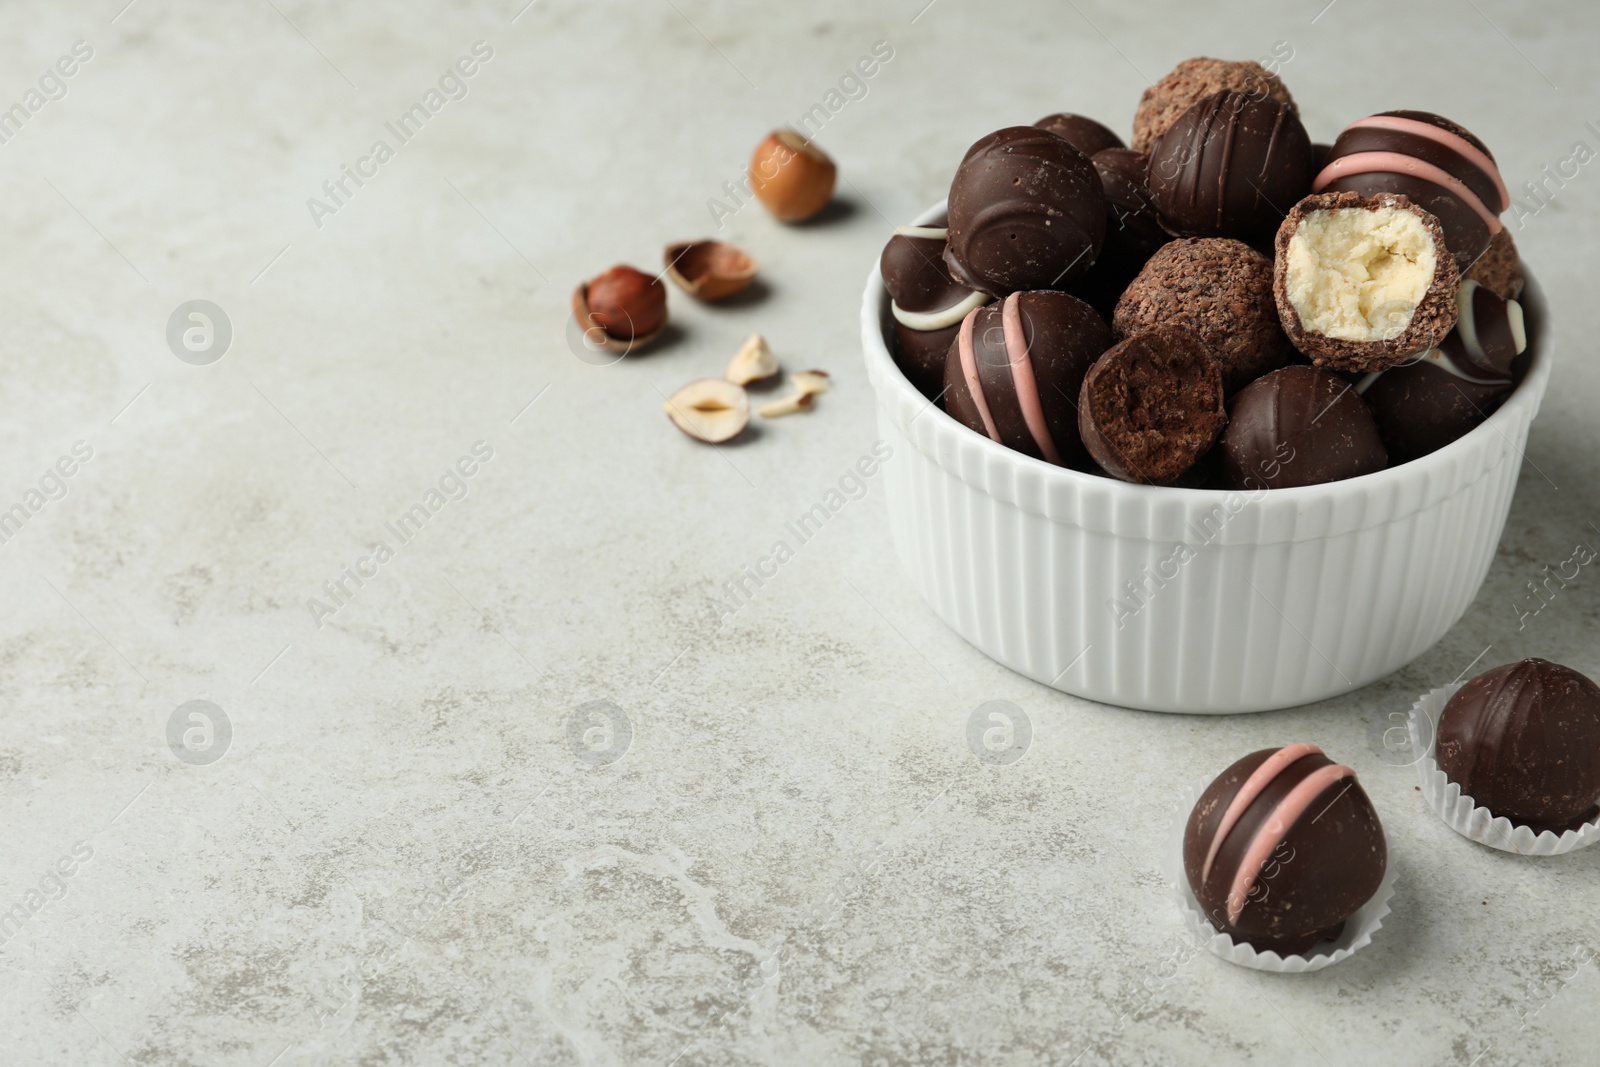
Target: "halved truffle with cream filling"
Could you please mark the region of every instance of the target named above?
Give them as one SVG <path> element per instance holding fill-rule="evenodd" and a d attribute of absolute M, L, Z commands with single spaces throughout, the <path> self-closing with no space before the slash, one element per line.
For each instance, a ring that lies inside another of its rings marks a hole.
<path fill-rule="evenodd" d="M 1401 195 L 1384 194 L 1368 197 L 1346 192 L 1308 196 L 1293 208 L 1278 231 L 1275 246 L 1274 294 L 1282 325 L 1292 344 L 1319 366 L 1340 371 L 1365 373 L 1399 365 L 1412 355 L 1438 345 L 1456 324 L 1458 271 L 1437 219 Z"/>

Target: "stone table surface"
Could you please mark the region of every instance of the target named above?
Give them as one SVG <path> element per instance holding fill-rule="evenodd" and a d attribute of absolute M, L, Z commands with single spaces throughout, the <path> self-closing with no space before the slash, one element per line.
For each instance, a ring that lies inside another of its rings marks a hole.
<path fill-rule="evenodd" d="M 718 5 L 692 0 L 336 4 L 306 0 L 19 0 L 0 11 L 2 129 L 0 510 L 20 507 L 0 546 L 0 1004 L 0 1062 L 20 1064 L 618 1064 L 1595 1063 L 1600 850 L 1536 862 L 1466 843 L 1434 818 L 1377 737 L 1421 693 L 1471 668 L 1537 654 L 1600 673 L 1600 596 L 1591 570 L 1535 600 L 1529 585 L 1600 539 L 1596 274 L 1600 274 L 1600 94 L 1591 78 L 1600 7 L 1582 2 L 1152 4 L 925 1 Z M 968 648 L 922 603 L 893 556 L 879 475 L 727 619 L 718 598 L 873 447 L 876 421 L 856 336 L 861 283 L 891 227 L 941 197 L 964 147 L 989 129 L 1072 109 L 1127 129 L 1142 88 L 1189 54 L 1279 58 L 1315 140 L 1376 109 L 1430 108 L 1464 121 L 1493 147 L 1518 198 L 1512 230 L 1550 293 L 1558 361 L 1493 570 L 1468 614 L 1436 647 L 1397 674 L 1346 697 L 1286 712 L 1201 719 L 1119 711 L 1033 685 Z M 1193 950 L 1161 878 L 1159 850 L 1183 789 L 1249 750 L 1309 739 L 1356 767 L 1385 821 L 1400 881 L 1392 914 L 1370 947 L 1311 976 L 1258 975 Z M 668 343 L 611 367 L 583 362 L 567 345 L 571 286 L 615 262 L 656 265 L 665 242 L 719 231 L 762 260 L 761 290 L 710 310 L 675 294 Z M 694 446 L 661 417 L 662 394 L 719 369 L 750 331 L 764 332 L 788 367 L 825 367 L 837 384 L 811 414 L 772 422 L 734 448 Z M 789 229 L 726 193 L 764 132 L 811 112 L 842 173 L 838 203 L 820 223 Z M 1013 701 L 1033 726 L 1024 758 L 1001 767 L 968 749 L 968 718 L 987 700 Z M 181 338 L 191 300 L 213 302 L 213 334 Z M 421 102 L 428 121 L 404 140 L 388 128 Z M 846 77 L 875 46 L 888 55 L 869 80 Z"/>

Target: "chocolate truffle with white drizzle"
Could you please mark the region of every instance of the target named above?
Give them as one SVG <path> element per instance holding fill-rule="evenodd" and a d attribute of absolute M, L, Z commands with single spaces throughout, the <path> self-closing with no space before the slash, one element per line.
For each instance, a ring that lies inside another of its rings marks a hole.
<path fill-rule="evenodd" d="M 1285 956 L 1305 953 L 1319 943 L 1340 936 L 1345 922 L 1373 896 L 1383 879 L 1387 863 L 1386 841 L 1377 814 L 1351 768 L 1334 763 L 1317 746 L 1303 743 L 1255 752 L 1234 763 L 1207 787 L 1188 819 L 1182 844 L 1186 877 L 1205 915 L 1216 929 L 1263 952 L 1274 951 Z"/>
<path fill-rule="evenodd" d="M 889 296 L 894 324 L 896 362 L 915 387 L 930 399 L 939 399 L 944 387 L 946 356 L 964 317 L 993 298 L 954 281 L 943 261 L 948 232 L 940 218 L 927 226 L 898 226 L 880 256 L 880 270 Z"/>
<path fill-rule="evenodd" d="M 1401 366 L 1363 377 L 1355 386 L 1371 410 L 1392 463 L 1405 462 L 1430 453 L 1459 438 L 1482 422 L 1501 402 L 1514 386 L 1513 361 L 1526 350 L 1528 341 L 1520 303 L 1502 298 L 1473 279 L 1460 284 L 1457 295 L 1459 313 L 1455 329 L 1436 347 L 1428 349 Z"/>
<path fill-rule="evenodd" d="M 1054 464 L 1087 471 L 1092 465 L 1078 433 L 1077 399 L 1086 372 L 1115 340 L 1109 328 L 1087 303 L 1058 291 L 1029 291 L 1011 294 L 1004 301 L 974 310 L 965 318 L 947 356 L 945 405 L 949 414 L 959 422 L 1001 444 Z"/>

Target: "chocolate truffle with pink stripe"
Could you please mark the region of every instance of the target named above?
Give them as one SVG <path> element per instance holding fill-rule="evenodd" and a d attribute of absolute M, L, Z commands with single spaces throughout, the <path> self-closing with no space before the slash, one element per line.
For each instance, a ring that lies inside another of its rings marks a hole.
<path fill-rule="evenodd" d="M 1493 237 L 1503 229 L 1499 217 L 1510 205 L 1510 197 L 1493 157 L 1481 140 L 1454 122 L 1429 112 L 1402 110 L 1381 113 L 1352 123 L 1340 134 L 1313 184 L 1313 192 L 1356 192 L 1368 197 L 1383 193 L 1402 194 L 1439 220 L 1448 246 L 1463 275 L 1488 248 Z"/>
<path fill-rule="evenodd" d="M 1029 291 L 1011 294 L 1002 301 L 974 310 L 966 317 L 947 356 L 945 405 L 949 414 L 959 422 L 1001 444 L 1050 463 L 1087 471 L 1092 465 L 1078 433 L 1077 399 L 1084 377 L 1097 358 L 1115 342 L 1110 329 L 1086 302 L 1058 291 Z"/>
<path fill-rule="evenodd" d="M 1190 815 L 1182 844 L 1186 877 L 1205 915 L 1216 929 L 1259 950 L 1302 956 L 1319 943 L 1339 937 L 1346 921 L 1374 895 L 1383 879 L 1387 861 L 1386 840 L 1375 809 L 1350 768 L 1333 762 L 1317 746 L 1303 743 L 1255 752 L 1234 763 L 1207 788 Z"/>

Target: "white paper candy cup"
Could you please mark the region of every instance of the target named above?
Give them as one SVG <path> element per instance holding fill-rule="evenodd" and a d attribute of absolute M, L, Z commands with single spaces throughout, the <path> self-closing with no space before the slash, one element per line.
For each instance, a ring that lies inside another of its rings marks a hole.
<path fill-rule="evenodd" d="M 1259 952 L 1246 942 L 1235 942 L 1229 935 L 1219 932 L 1210 924 L 1189 885 L 1183 862 L 1183 838 L 1189 815 L 1212 780 L 1207 778 L 1191 786 L 1179 808 L 1164 849 L 1162 871 L 1175 891 L 1187 928 L 1212 953 L 1234 964 L 1254 970 L 1279 973 L 1303 973 L 1318 970 L 1342 961 L 1369 944 L 1389 912 L 1396 879 L 1395 866 L 1391 857 L 1383 878 L 1373 896 L 1347 920 L 1339 938 L 1316 945 L 1312 954 L 1283 956 L 1274 951 Z"/>
<path fill-rule="evenodd" d="M 1516 825 L 1506 818 L 1494 816 L 1488 808 L 1478 806 L 1471 797 L 1463 795 L 1460 785 L 1450 781 L 1438 765 L 1435 753 L 1438 720 L 1447 702 L 1466 683 L 1459 682 L 1435 689 L 1419 698 L 1413 706 L 1407 724 L 1413 751 L 1423 754 L 1416 764 L 1423 795 L 1435 812 L 1449 827 L 1468 839 L 1499 850 L 1527 856 L 1559 855 L 1592 845 L 1600 840 L 1600 815 L 1578 829 L 1557 834 L 1550 830 L 1537 833 L 1527 826 Z"/>

